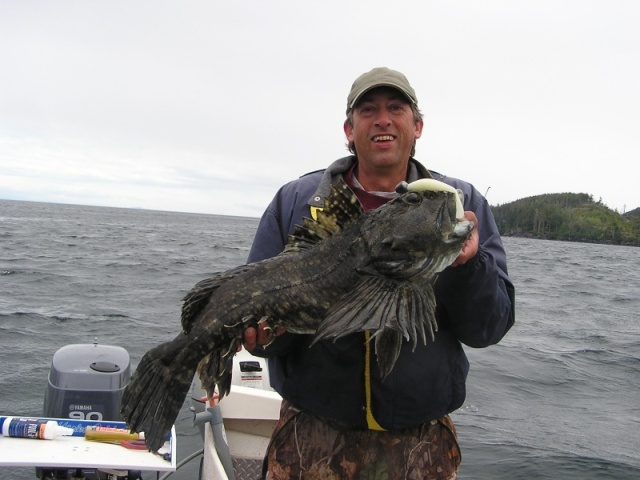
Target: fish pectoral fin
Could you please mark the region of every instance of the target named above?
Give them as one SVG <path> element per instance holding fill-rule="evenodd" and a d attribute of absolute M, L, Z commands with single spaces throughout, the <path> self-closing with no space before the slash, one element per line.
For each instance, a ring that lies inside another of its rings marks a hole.
<path fill-rule="evenodd" d="M 416 282 L 405 280 L 394 280 L 382 277 L 366 276 L 350 292 L 346 294 L 330 309 L 317 330 L 313 343 L 320 340 L 337 339 L 350 334 L 363 331 L 372 331 L 371 339 L 375 339 L 375 349 L 382 377 L 385 378 L 393 368 L 398 357 L 403 338 L 411 343 L 414 350 L 419 340 L 426 344 L 428 335 L 433 341 L 437 325 L 435 318 L 435 298 L 431 284 L 427 282 Z"/>
<path fill-rule="evenodd" d="M 418 283 L 406 280 L 395 280 L 383 277 L 365 276 L 351 291 L 346 294 L 330 309 L 317 330 L 314 342 L 326 339 L 336 339 L 360 331 L 372 331 L 374 337 L 384 330 L 389 329 L 399 333 L 405 339 L 412 342 L 414 349 L 419 339 L 426 344 L 427 336 L 433 339 L 437 326 L 435 319 L 435 299 L 431 285 L 426 282 Z"/>

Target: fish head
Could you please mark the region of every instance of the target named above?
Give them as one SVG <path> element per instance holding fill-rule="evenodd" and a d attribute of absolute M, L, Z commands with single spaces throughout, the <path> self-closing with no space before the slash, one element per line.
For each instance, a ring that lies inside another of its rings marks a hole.
<path fill-rule="evenodd" d="M 369 212 L 361 229 L 368 256 L 367 270 L 372 269 L 378 274 L 396 278 L 405 278 L 420 275 L 430 276 L 449 266 L 459 255 L 465 242 L 470 236 L 475 226 L 473 222 L 463 219 L 457 218 L 457 205 L 460 201 L 455 191 L 426 191 L 407 191 L 376 210 Z"/>

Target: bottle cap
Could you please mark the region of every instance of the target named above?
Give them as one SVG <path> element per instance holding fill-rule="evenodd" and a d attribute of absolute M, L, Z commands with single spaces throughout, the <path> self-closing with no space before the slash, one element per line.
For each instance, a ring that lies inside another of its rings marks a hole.
<path fill-rule="evenodd" d="M 68 436 L 73 435 L 74 431 L 72 428 L 64 427 L 58 425 L 57 421 L 49 420 L 51 421 L 47 421 L 43 433 L 43 438 L 49 440 L 54 439 L 59 436 Z"/>
<path fill-rule="evenodd" d="M 74 429 L 69 427 L 57 426 L 56 431 L 56 435 L 59 436 L 72 436 L 74 433 Z"/>

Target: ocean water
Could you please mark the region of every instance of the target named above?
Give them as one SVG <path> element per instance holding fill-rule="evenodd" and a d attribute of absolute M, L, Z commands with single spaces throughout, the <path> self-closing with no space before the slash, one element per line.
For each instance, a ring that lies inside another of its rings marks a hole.
<path fill-rule="evenodd" d="M 510 272 L 517 289 L 516 325 L 500 344 L 484 350 L 466 349 L 471 362 L 467 401 L 454 415 L 462 450 L 461 480 L 518 479 L 640 479 L 640 248 L 504 238 Z M 173 337 L 179 330 L 181 298 L 198 280 L 245 262 L 258 219 L 221 216 L 8 201 L 0 200 L 0 415 L 41 415 L 52 355 L 66 344 L 98 342 L 127 348 L 134 368 L 148 349 Z M 192 424 L 188 400 L 177 419 L 178 462 L 201 447 L 200 434 Z M 0 480 L 36 478 L 30 468 L 0 468 Z M 199 465 L 196 459 L 177 471 L 171 479 L 196 479 Z"/>

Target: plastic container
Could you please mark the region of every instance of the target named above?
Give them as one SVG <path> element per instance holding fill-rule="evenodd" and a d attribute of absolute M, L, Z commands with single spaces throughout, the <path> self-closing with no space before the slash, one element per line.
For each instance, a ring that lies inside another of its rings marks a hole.
<path fill-rule="evenodd" d="M 53 420 L 23 417 L 0 417 L 0 430 L 3 436 L 47 440 L 52 440 L 60 436 L 71 436 L 75 432 L 72 428 L 63 427 L 58 425 L 57 421 Z"/>

